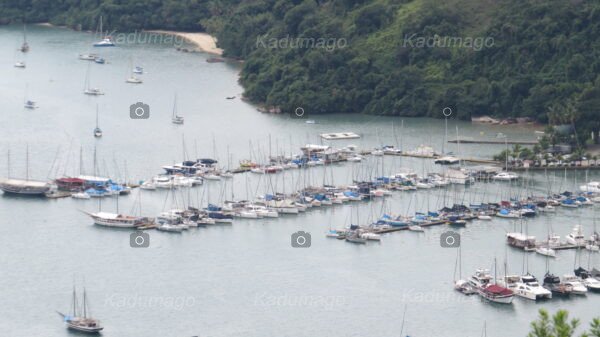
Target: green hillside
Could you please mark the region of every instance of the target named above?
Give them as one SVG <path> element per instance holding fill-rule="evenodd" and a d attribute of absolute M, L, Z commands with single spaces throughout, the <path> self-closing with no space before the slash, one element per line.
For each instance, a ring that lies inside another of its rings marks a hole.
<path fill-rule="evenodd" d="M 408 116 L 439 116 L 443 107 L 450 106 L 464 119 L 479 115 L 503 117 L 531 117 L 539 121 L 558 124 L 576 122 L 582 134 L 600 130 L 600 2 L 580 0 L 519 1 L 515 0 L 452 0 L 443 2 L 431 0 L 169 0 L 92 0 L 33 1 L 10 0 L 0 5 L 0 22 L 17 21 L 27 12 L 27 21 L 48 21 L 73 27 L 93 28 L 101 13 L 108 27 L 122 31 L 143 28 L 158 28 L 188 30 L 204 30 L 216 35 L 227 56 L 244 59 L 241 81 L 251 101 L 289 111 L 300 105 L 310 113 L 348 112 Z"/>

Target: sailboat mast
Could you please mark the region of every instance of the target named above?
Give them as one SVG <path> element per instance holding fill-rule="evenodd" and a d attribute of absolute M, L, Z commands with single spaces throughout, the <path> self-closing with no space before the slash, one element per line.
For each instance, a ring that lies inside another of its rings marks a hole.
<path fill-rule="evenodd" d="M 8 149 L 7 154 L 7 178 L 11 179 L 10 178 L 11 173 L 10 170 L 10 149 Z"/>
<path fill-rule="evenodd" d="M 86 318 L 87 318 L 87 313 L 86 296 L 86 291 L 84 287 L 83 298 L 83 317 Z"/>
<path fill-rule="evenodd" d="M 26 180 L 29 180 L 29 148 L 27 143 L 26 148 Z"/>

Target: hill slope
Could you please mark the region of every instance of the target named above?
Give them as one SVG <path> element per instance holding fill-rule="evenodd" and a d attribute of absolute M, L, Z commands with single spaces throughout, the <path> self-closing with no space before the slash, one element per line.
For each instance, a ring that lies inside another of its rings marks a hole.
<path fill-rule="evenodd" d="M 146 0 L 82 0 L 75 9 L 69 0 L 51 2 L 8 0 L 0 6 L 0 22 L 27 12 L 31 21 L 50 21 L 54 23 L 92 28 L 101 12 L 109 27 L 121 30 L 144 28 L 160 28 L 190 30 L 206 30 L 216 35 L 228 56 L 243 58 L 245 62 L 240 80 L 246 89 L 246 96 L 254 102 L 280 107 L 287 112 L 299 106 L 312 113 L 345 112 L 411 116 L 439 116 L 443 107 L 452 106 L 460 118 L 486 114 L 497 116 L 528 116 L 543 122 L 568 123 L 576 120 L 585 131 L 599 130 L 600 72 L 600 2 L 577 0 L 518 1 L 514 0 L 452 0 L 442 3 L 432 0 Z"/>

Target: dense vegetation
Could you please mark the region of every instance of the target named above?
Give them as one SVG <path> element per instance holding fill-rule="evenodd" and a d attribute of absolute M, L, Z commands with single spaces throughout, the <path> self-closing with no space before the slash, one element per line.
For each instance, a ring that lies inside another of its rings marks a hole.
<path fill-rule="evenodd" d="M 569 319 L 569 313 L 565 310 L 559 310 L 552 316 L 544 309 L 539 309 L 539 319 L 531 323 L 531 330 L 526 337 L 575 337 L 575 332 L 580 326 L 580 321 L 577 319 Z M 600 337 L 600 318 L 594 318 L 590 323 L 589 330 L 581 333 L 579 337 Z"/>
<path fill-rule="evenodd" d="M 577 124 L 579 133 L 585 135 L 600 128 L 600 2 L 589 0 L 555 0 L 533 1 L 504 0 L 237 0 L 6 0 L 0 4 L 0 22 L 20 20 L 27 13 L 27 21 L 48 21 L 73 27 L 94 28 L 100 13 L 110 29 L 126 30 L 156 28 L 208 31 L 216 35 L 227 56 L 245 59 L 241 80 L 249 100 L 290 111 L 299 106 L 312 113 L 345 112 L 410 116 L 440 116 L 442 107 L 452 106 L 460 118 L 482 115 L 505 117 L 524 116 L 555 124 Z M 335 49 L 313 44 L 292 47 L 269 44 L 272 39 L 291 40 L 296 38 L 336 40 Z M 419 38 L 427 40 L 419 45 Z"/>

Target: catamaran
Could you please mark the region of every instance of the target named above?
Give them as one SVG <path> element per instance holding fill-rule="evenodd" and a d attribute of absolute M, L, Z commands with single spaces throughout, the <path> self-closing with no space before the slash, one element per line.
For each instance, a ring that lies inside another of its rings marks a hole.
<path fill-rule="evenodd" d="M 74 286 L 73 290 L 72 307 L 72 314 L 63 314 L 59 312 L 57 313 L 62 316 L 65 323 L 69 329 L 87 333 L 98 333 L 104 329 L 99 320 L 88 316 L 89 312 L 86 290 L 85 287 L 83 291 L 82 306 L 78 303 L 76 290 Z"/>
<path fill-rule="evenodd" d="M 184 122 L 184 117 L 180 116 L 177 115 L 177 95 L 175 95 L 173 108 L 172 117 L 172 123 L 175 124 L 183 124 Z"/>

